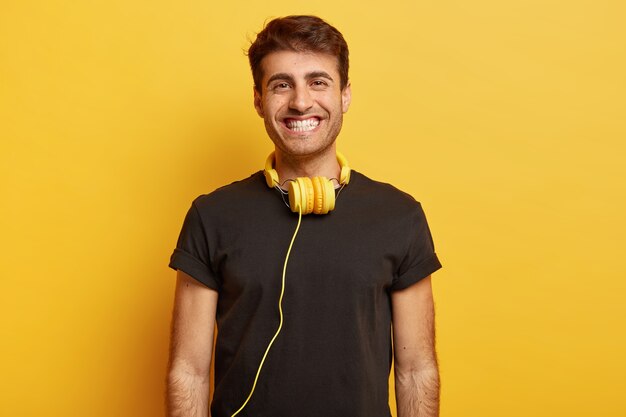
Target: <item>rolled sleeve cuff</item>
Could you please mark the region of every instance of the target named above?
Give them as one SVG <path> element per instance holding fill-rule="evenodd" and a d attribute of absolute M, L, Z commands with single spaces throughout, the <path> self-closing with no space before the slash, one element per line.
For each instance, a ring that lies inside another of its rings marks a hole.
<path fill-rule="evenodd" d="M 219 291 L 220 284 L 210 269 L 202 262 L 188 253 L 176 247 L 172 255 L 168 266 L 173 269 L 182 271 L 189 275 L 201 283 L 210 288 Z"/>
<path fill-rule="evenodd" d="M 436 254 L 432 253 L 429 257 L 423 260 L 418 264 L 413 266 L 396 278 L 390 288 L 391 291 L 401 290 L 407 288 L 422 279 L 427 277 L 442 267 L 442 266 Z"/>

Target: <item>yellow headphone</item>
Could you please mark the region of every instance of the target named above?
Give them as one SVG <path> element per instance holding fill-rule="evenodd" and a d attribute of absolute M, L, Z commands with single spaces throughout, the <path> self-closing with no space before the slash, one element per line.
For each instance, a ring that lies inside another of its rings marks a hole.
<path fill-rule="evenodd" d="M 290 180 L 288 188 L 289 200 L 289 206 L 293 212 L 297 213 L 301 210 L 302 215 L 311 213 L 320 214 L 326 214 L 334 209 L 335 205 L 335 190 L 332 181 L 323 176 L 311 177 L 299 177 L 294 180 Z M 278 172 L 274 169 L 275 157 L 274 151 L 268 157 L 265 164 L 264 174 L 268 187 L 272 188 L 280 186 Z M 350 179 L 350 170 L 347 160 L 341 153 L 337 152 L 337 160 L 341 167 L 339 182 L 342 185 L 348 184 Z"/>

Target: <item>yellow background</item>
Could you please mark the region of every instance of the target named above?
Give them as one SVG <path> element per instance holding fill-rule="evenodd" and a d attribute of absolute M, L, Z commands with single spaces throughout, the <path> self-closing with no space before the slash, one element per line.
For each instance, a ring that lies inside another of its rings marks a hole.
<path fill-rule="evenodd" d="M 444 269 L 434 275 L 442 388 L 442 417 L 626 416 L 626 316 L 625 215 L 626 211 L 626 58 L 625 2 L 619 0 L 405 1 L 270 1 L 266 2 L 66 1 L 3 1 L 0 7 L 0 275 L 0 416 L 163 416 L 163 396 L 169 325 L 175 274 L 166 265 L 192 198 L 258 170 L 272 147 L 252 106 L 252 81 L 243 51 L 267 18 L 296 13 L 317 13 L 342 30 L 350 45 L 353 101 L 338 143 L 354 168 L 410 192 L 424 205 Z"/>

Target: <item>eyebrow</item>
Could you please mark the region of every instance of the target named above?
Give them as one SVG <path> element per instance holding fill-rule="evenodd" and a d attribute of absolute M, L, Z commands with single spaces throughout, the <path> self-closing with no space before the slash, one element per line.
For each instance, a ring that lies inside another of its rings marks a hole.
<path fill-rule="evenodd" d="M 295 81 L 292 75 L 285 73 L 276 73 L 271 76 L 268 80 L 266 84 L 267 85 L 276 80 L 284 80 L 292 83 Z M 334 79 L 327 72 L 323 71 L 313 71 L 306 74 L 305 77 L 308 80 L 316 78 L 325 78 L 329 80 L 334 82 Z"/>
<path fill-rule="evenodd" d="M 268 87 L 271 82 L 272 82 L 276 80 L 283 80 L 288 81 L 293 83 L 294 79 L 290 74 L 286 73 L 276 73 L 271 76 L 268 80 L 266 84 Z"/>

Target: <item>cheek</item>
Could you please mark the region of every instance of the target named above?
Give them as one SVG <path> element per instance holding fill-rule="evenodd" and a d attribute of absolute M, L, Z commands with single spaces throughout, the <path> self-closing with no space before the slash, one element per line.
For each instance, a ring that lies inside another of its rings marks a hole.
<path fill-rule="evenodd" d="M 278 114 L 279 114 L 281 109 L 283 105 L 282 101 L 277 99 L 271 99 L 273 100 L 268 100 L 263 103 L 263 108 L 266 116 L 269 117 L 274 117 Z"/>

